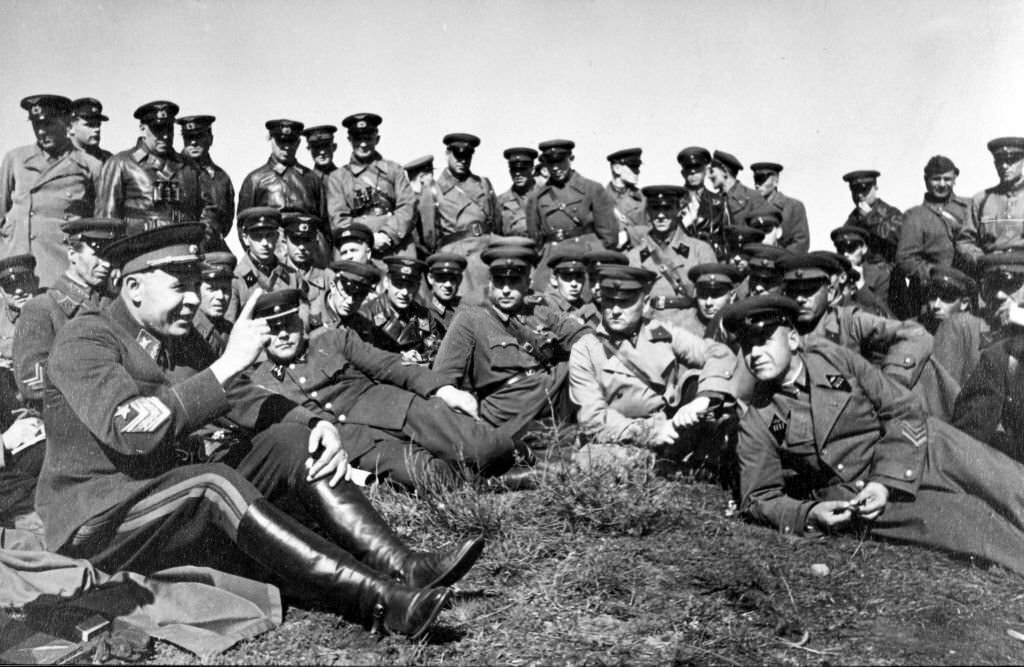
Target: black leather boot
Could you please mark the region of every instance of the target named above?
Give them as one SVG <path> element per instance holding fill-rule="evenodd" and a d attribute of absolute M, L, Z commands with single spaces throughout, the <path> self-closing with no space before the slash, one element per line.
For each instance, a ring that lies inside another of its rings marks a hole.
<path fill-rule="evenodd" d="M 298 485 L 298 497 L 324 530 L 340 545 L 364 563 L 413 587 L 422 588 L 451 585 L 463 577 L 482 554 L 484 543 L 482 536 L 469 539 L 447 552 L 421 552 L 412 550 L 390 528 L 358 487 L 346 481 L 342 481 L 332 488 L 325 479 L 312 484 L 303 482 Z"/>
<path fill-rule="evenodd" d="M 263 498 L 249 506 L 238 527 L 236 545 L 246 554 L 276 576 L 286 594 L 301 599 L 323 603 L 339 611 L 349 619 L 361 623 L 373 632 L 404 635 L 415 641 L 424 635 L 448 601 L 450 591 L 445 588 L 417 588 L 396 582 L 360 562 L 340 547 L 314 533 Z"/>

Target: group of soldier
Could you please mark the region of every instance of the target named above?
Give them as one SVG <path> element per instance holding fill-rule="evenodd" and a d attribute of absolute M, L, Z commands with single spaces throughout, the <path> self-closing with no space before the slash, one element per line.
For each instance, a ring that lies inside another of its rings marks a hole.
<path fill-rule="evenodd" d="M 605 187 L 573 170 L 574 142 L 557 139 L 505 150 L 512 187 L 501 195 L 471 167 L 481 139 L 465 132 L 443 137 L 445 167 L 435 180 L 432 155 L 399 165 L 378 153 L 380 115 L 358 112 L 341 121 L 352 149 L 348 163 L 335 165 L 337 127 L 282 119 L 266 121 L 271 155 L 238 188 L 211 158 L 213 115 L 180 116 L 176 103 L 154 100 L 135 109 L 141 135 L 135 147 L 113 155 L 99 147 L 103 107 L 96 99 L 39 95 L 23 99 L 36 141 L 4 156 L 0 267 L 3 449 L 0 511 L 11 520 L 40 519 L 48 548 L 111 569 L 154 571 L 164 565 L 214 560 L 222 567 L 258 570 L 301 599 L 316 594 L 349 616 L 385 631 L 419 637 L 433 624 L 455 583 L 482 553 L 481 537 L 441 552 L 410 551 L 368 504 L 359 487 L 375 480 L 412 490 L 427 484 L 458 485 L 475 478 L 500 489 L 535 488 L 544 469 L 537 429 L 556 422 L 579 424 L 577 460 L 705 474 L 730 488 L 744 515 L 799 534 L 865 524 L 881 536 L 984 558 L 1024 573 L 1024 507 L 1006 487 L 1024 478 L 1024 373 L 1020 369 L 1024 315 L 1024 138 L 1002 137 L 988 143 L 1001 182 L 968 200 L 955 194 L 956 164 L 939 154 L 924 165 L 924 201 L 903 213 L 878 197 L 878 171 L 860 170 L 844 174 L 855 207 L 830 236 L 835 249 L 811 251 L 805 206 L 779 191 L 780 163 L 753 163 L 754 189 L 738 181 L 744 166 L 732 153 L 693 146 L 678 152 L 683 185 L 638 186 L 642 149 L 620 149 L 608 155 L 611 179 Z M 322 531 L 317 534 L 277 506 L 284 496 L 297 501 Z M 243 254 L 234 256 L 225 240 L 235 224 Z M 296 159 L 302 137 L 314 161 L 311 169 Z M 185 146 L 174 150 L 175 125 Z"/>

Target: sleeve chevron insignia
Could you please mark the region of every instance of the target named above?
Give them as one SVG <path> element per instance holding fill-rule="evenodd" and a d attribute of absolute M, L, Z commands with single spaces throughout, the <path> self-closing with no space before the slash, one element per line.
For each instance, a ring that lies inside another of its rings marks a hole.
<path fill-rule="evenodd" d="M 927 424 L 923 421 L 916 421 L 914 422 L 904 422 L 902 425 L 902 435 L 915 447 L 922 447 L 927 441 Z"/>
<path fill-rule="evenodd" d="M 115 412 L 115 420 L 120 422 L 119 428 L 122 433 L 152 433 L 172 416 L 170 409 L 159 399 L 155 397 L 138 397 L 119 406 Z"/>
<path fill-rule="evenodd" d="M 42 364 L 40 362 L 36 362 L 33 367 L 33 374 L 23 378 L 23 381 L 26 386 L 33 390 L 39 391 L 44 388 L 44 377 Z"/>

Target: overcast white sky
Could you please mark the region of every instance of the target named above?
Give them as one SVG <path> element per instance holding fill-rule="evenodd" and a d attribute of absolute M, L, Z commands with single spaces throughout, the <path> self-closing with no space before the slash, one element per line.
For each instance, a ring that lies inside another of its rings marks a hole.
<path fill-rule="evenodd" d="M 745 163 L 771 159 L 785 165 L 781 189 L 807 203 L 814 246 L 828 247 L 828 231 L 843 222 L 851 206 L 841 174 L 860 167 L 880 170 L 881 196 L 901 209 L 920 202 L 922 166 L 933 153 L 948 154 L 962 169 L 958 191 L 965 196 L 996 182 L 985 143 L 995 136 L 1024 134 L 1024 3 L 1019 0 L 912 0 L 906 1 L 756 0 L 683 3 L 676 0 L 363 1 L 195 0 L 5 0 L 3 6 L 0 105 L 0 151 L 33 141 L 20 98 L 33 93 L 99 97 L 112 120 L 104 126 L 103 146 L 116 152 L 132 145 L 139 129 L 132 110 L 153 98 L 178 102 L 184 114 L 216 114 L 214 156 L 236 183 L 267 158 L 265 120 L 285 116 L 311 124 L 334 123 L 353 112 L 372 111 L 383 115 L 381 152 L 400 163 L 429 152 L 443 162 L 442 135 L 457 130 L 482 136 L 474 167 L 501 191 L 509 187 L 502 149 L 558 137 L 575 139 L 578 171 L 603 183 L 608 179 L 606 153 L 636 144 L 645 150 L 641 184 L 680 183 L 675 154 L 692 144 L 731 151 Z M 343 140 L 338 162 L 348 159 Z M 303 146 L 299 159 L 312 164 Z"/>

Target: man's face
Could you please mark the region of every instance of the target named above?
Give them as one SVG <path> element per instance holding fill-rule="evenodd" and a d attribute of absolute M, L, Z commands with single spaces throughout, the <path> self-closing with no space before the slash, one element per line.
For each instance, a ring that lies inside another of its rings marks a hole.
<path fill-rule="evenodd" d="M 785 325 L 778 325 L 773 328 L 770 326 L 762 334 L 745 333 L 739 337 L 741 351 L 745 362 L 754 377 L 760 381 L 773 381 L 784 377 L 799 346 L 799 337 L 793 329 Z"/>
<path fill-rule="evenodd" d="M 270 330 L 270 338 L 266 348 L 267 356 L 276 363 L 286 363 L 292 361 L 298 353 L 304 338 L 304 328 L 301 315 L 297 311 L 284 316 L 266 319 Z"/>
<path fill-rule="evenodd" d="M 494 306 L 505 313 L 512 313 L 519 309 L 523 302 L 529 285 L 529 278 L 527 274 L 521 273 L 520 274 L 491 276 L 489 284 L 489 299 Z"/>
<path fill-rule="evenodd" d="M 708 166 L 702 167 L 690 167 L 684 168 L 681 172 L 685 182 L 685 186 L 692 190 L 697 190 L 704 187 L 705 181 L 708 174 Z"/>
<path fill-rule="evenodd" d="M 319 141 L 307 146 L 315 165 L 323 167 L 327 167 L 333 163 L 333 158 L 334 154 L 337 149 L 337 144 L 331 141 Z"/>
<path fill-rule="evenodd" d="M 427 277 L 427 281 L 432 293 L 437 299 L 443 303 L 449 302 L 455 298 L 462 280 L 461 274 L 451 273 L 428 273 Z"/>
<path fill-rule="evenodd" d="M 20 311 L 26 302 L 38 292 L 38 279 L 34 274 L 22 272 L 8 277 L 0 282 L 0 287 L 6 307 L 11 310 Z"/>
<path fill-rule="evenodd" d="M 199 133 L 191 133 L 183 136 L 184 147 L 183 148 L 183 153 L 194 160 L 200 160 L 206 157 L 213 142 L 213 136 L 211 130 Z"/>
<path fill-rule="evenodd" d="M 168 271 L 158 270 L 130 274 L 124 278 L 122 292 L 131 302 L 142 325 L 152 334 L 164 337 L 182 337 L 191 331 L 193 318 L 200 304 L 199 287 L 201 281 L 199 272 L 194 270 Z"/>
<path fill-rule="evenodd" d="M 286 245 L 286 250 L 290 261 L 296 268 L 305 269 L 311 265 L 316 244 L 316 240 L 304 237 L 298 237 L 285 233 Z"/>
<path fill-rule="evenodd" d="M 585 272 L 581 270 L 560 270 L 552 273 L 550 281 L 552 285 L 561 296 L 571 303 L 576 303 L 581 300 L 586 278 Z"/>
<path fill-rule="evenodd" d="M 1024 175 L 1024 153 L 1020 153 L 1002 154 L 994 159 L 994 164 L 1001 183 L 1008 185 L 1014 184 L 1020 181 Z"/>
<path fill-rule="evenodd" d="M 33 128 L 37 143 L 44 151 L 51 152 L 56 152 L 62 150 L 65 145 L 69 142 L 68 135 L 68 122 L 66 118 L 57 116 L 52 116 L 42 121 L 33 122 Z"/>
<path fill-rule="evenodd" d="M 851 197 L 854 204 L 858 204 L 862 202 L 868 205 L 874 204 L 878 197 L 878 188 L 876 183 L 854 183 L 850 185 Z"/>
<path fill-rule="evenodd" d="M 810 325 L 816 324 L 824 313 L 830 301 L 830 281 L 825 279 L 787 281 L 784 285 L 783 290 L 785 295 L 797 301 L 801 308 L 797 318 L 798 323 Z"/>
<path fill-rule="evenodd" d="M 520 166 L 513 166 L 509 171 L 513 187 L 519 189 L 527 188 L 531 179 L 532 167 Z"/>
<path fill-rule="evenodd" d="M 654 230 L 660 234 L 665 235 L 669 234 L 675 227 L 679 219 L 679 209 L 677 205 L 670 203 L 666 203 L 656 206 L 648 205 L 647 210 L 648 219 L 651 223 Z"/>
<path fill-rule="evenodd" d="M 638 182 L 639 178 L 640 166 L 638 165 L 633 166 L 625 164 L 616 164 L 614 167 L 615 174 L 625 183 L 635 186 Z"/>
<path fill-rule="evenodd" d="M 930 289 L 927 300 L 928 311 L 933 321 L 940 322 L 947 320 L 955 313 L 962 312 L 967 309 L 967 299 L 963 297 L 956 291 L 947 290 L 937 289 Z"/>
<path fill-rule="evenodd" d="M 142 124 L 141 129 L 143 142 L 149 151 L 158 155 L 168 155 L 173 149 L 173 138 L 174 136 L 173 125 L 168 123 L 162 123 L 158 124 Z"/>
<path fill-rule="evenodd" d="M 372 251 L 369 245 L 362 241 L 354 240 L 346 240 L 337 247 L 336 252 L 336 259 L 352 261 L 365 264 L 370 262 Z"/>
<path fill-rule="evenodd" d="M 369 288 L 364 285 L 338 275 L 332 283 L 328 295 L 328 302 L 332 309 L 341 317 L 345 318 L 358 311 L 369 292 Z"/>
<path fill-rule="evenodd" d="M 446 152 L 448 167 L 450 172 L 457 177 L 463 177 L 469 175 L 474 152 L 473 149 L 465 148 L 459 148 L 457 149 L 449 148 Z"/>
<path fill-rule="evenodd" d="M 255 229 L 243 234 L 243 242 L 246 247 L 249 254 L 252 258 L 263 264 L 270 263 L 274 257 L 274 253 L 279 237 L 279 230 L 275 229 Z"/>
<path fill-rule="evenodd" d="M 97 242 L 84 240 L 68 248 L 69 267 L 71 272 L 81 281 L 89 287 L 95 288 L 104 285 L 110 273 L 110 263 L 96 255 Z"/>
<path fill-rule="evenodd" d="M 355 158 L 360 161 L 365 161 L 371 158 L 376 150 L 379 140 L 379 136 L 377 132 L 369 132 L 367 133 L 349 134 L 348 139 L 352 149 L 352 153 Z"/>
<path fill-rule="evenodd" d="M 726 170 L 719 166 L 711 166 L 709 172 L 709 180 L 712 186 L 717 189 L 720 189 L 726 185 L 728 177 Z"/>
<path fill-rule="evenodd" d="M 753 179 L 756 189 L 762 197 L 766 198 L 776 191 L 778 186 L 778 173 L 763 171 L 754 172 Z"/>
<path fill-rule="evenodd" d="M 571 154 L 566 154 L 565 156 L 555 161 L 548 159 L 544 161 L 549 171 L 549 180 L 555 184 L 560 185 L 565 183 L 571 175 L 572 169 L 572 158 Z"/>
<path fill-rule="evenodd" d="M 285 165 L 292 165 L 295 161 L 295 157 L 299 144 L 299 139 L 298 135 L 291 135 L 276 137 L 272 136 L 270 140 L 271 154 L 274 160 Z"/>
<path fill-rule="evenodd" d="M 232 281 L 230 277 L 216 278 L 203 279 L 200 284 L 200 309 L 209 319 L 218 319 L 223 318 L 230 302 Z"/>
<path fill-rule="evenodd" d="M 695 289 L 699 317 L 702 321 L 707 322 L 714 318 L 720 310 L 732 301 L 735 291 L 733 287 L 724 283 L 715 282 L 698 284 Z"/>
<path fill-rule="evenodd" d="M 953 192 L 956 180 L 956 175 L 955 171 L 951 170 L 946 172 L 925 175 L 924 179 L 927 192 L 932 198 L 943 200 L 947 199 Z"/>
<path fill-rule="evenodd" d="M 867 251 L 867 244 L 859 239 L 840 239 L 834 243 L 836 252 L 846 257 L 854 267 L 858 267 L 862 265 Z"/>
<path fill-rule="evenodd" d="M 69 123 L 68 132 L 70 138 L 80 147 L 94 147 L 99 146 L 101 138 L 101 120 L 93 118 L 76 118 Z"/>
<path fill-rule="evenodd" d="M 409 307 L 412 303 L 419 288 L 419 282 L 418 280 L 395 276 L 387 276 L 385 285 L 388 297 L 396 309 L 403 310 Z"/>
<path fill-rule="evenodd" d="M 603 296 L 601 302 L 601 313 L 603 325 L 609 333 L 626 334 L 632 333 L 641 322 L 643 315 L 644 301 L 644 292 L 640 290 L 616 290 L 611 293 Z"/>

